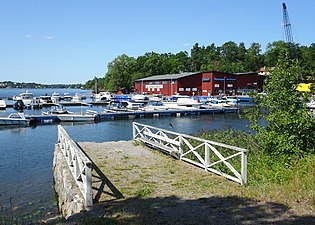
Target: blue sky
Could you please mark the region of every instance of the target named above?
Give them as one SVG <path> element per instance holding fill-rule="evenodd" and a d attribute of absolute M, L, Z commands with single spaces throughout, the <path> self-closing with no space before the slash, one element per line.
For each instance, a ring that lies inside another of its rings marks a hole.
<path fill-rule="evenodd" d="M 0 0 L 0 81 L 33 82 L 49 84 L 58 83 L 84 83 L 95 76 L 103 77 L 107 70 L 107 64 L 119 55 L 125 54 L 136 57 L 152 51 L 159 53 L 176 53 L 187 50 L 188 54 L 195 43 L 206 46 L 214 42 L 218 47 L 229 40 L 237 43 L 244 42 L 247 47 L 253 42 L 261 43 L 263 52 L 267 43 L 284 39 L 282 16 L 282 2 L 286 3 L 293 28 L 296 42 L 308 46 L 315 41 L 315 31 L 314 27 L 315 15 L 315 0 L 181 0 L 158 0 L 154 1 L 144 0 Z"/>

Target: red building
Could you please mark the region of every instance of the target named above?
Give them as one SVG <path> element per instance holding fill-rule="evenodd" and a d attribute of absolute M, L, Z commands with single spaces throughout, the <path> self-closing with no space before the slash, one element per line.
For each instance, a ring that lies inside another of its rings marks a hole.
<path fill-rule="evenodd" d="M 263 81 L 266 76 L 260 75 L 256 72 L 233 74 L 214 71 L 210 71 L 208 72 L 195 72 L 176 74 L 158 75 L 140 79 L 135 81 L 135 90 L 140 93 L 155 94 L 161 94 L 166 96 L 170 96 L 176 94 L 195 96 L 203 96 L 224 94 L 229 95 L 243 94 L 248 92 L 257 91 L 262 91 Z"/>

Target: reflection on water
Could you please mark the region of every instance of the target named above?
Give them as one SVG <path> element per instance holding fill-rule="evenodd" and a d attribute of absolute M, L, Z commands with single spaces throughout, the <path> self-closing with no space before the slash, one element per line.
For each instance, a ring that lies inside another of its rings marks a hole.
<path fill-rule="evenodd" d="M 54 145 L 57 140 L 57 126 L 54 124 L 50 125 L 39 125 L 35 127 L 28 127 L 0 128 L 0 141 L 1 145 L 0 152 L 0 208 L 4 207 L 3 214 L 10 215 L 14 210 L 14 215 L 22 215 L 26 213 L 35 213 L 40 218 L 45 217 L 47 213 L 56 213 L 56 205 L 54 201 L 54 197 L 52 171 L 52 164 Z M 97 142 L 127 140 L 132 140 L 132 122 L 134 121 L 182 133 L 193 134 L 206 130 L 226 129 L 230 128 L 237 129 L 247 129 L 248 121 L 239 118 L 237 114 L 216 114 L 214 115 L 203 115 L 199 116 L 175 117 L 145 118 L 130 120 L 113 120 L 103 121 L 99 123 L 62 123 L 65 129 L 75 141 L 86 142 L 88 141 Z"/>

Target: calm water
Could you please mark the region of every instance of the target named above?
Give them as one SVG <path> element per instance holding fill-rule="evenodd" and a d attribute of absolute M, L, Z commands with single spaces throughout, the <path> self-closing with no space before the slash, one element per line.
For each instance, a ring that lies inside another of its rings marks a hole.
<path fill-rule="evenodd" d="M 0 222 L 3 215 L 7 217 L 13 215 L 20 216 L 32 214 L 31 220 L 40 219 L 45 217 L 49 214 L 57 213 L 53 188 L 52 165 L 54 146 L 57 140 L 57 127 L 54 123 L 49 125 L 39 125 L 35 127 L 27 127 L 5 128 L 0 128 L 0 141 L 1 145 L 0 152 Z M 132 140 L 132 122 L 135 121 L 167 129 L 171 129 L 170 123 L 176 132 L 192 134 L 205 130 L 224 129 L 230 128 L 237 129 L 247 129 L 248 121 L 239 118 L 237 114 L 220 114 L 216 115 L 209 115 L 182 117 L 145 118 L 130 120 L 103 121 L 99 123 L 94 123 L 78 124 L 66 123 L 62 124 L 66 130 L 74 140 L 82 142 L 86 141 L 99 142 L 109 141 L 128 140 Z M 67 92 L 72 93 L 67 89 L 57 91 L 61 93 Z M 5 112 L 0 113 L 5 114 L 14 109 L 9 109 Z M 0 96 L 4 96 L 1 89 L 0 90 Z M 81 91 L 79 90 L 73 90 L 73 93 Z M 31 90 L 35 95 L 35 91 Z M 10 91 L 10 98 L 12 94 Z"/>

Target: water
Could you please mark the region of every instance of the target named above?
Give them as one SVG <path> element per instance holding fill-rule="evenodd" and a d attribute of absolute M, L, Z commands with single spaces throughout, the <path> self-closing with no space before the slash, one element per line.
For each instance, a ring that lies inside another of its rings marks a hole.
<path fill-rule="evenodd" d="M 73 96 L 75 93 L 86 94 L 91 93 L 91 90 L 70 89 L 51 89 L 47 88 L 43 89 L 23 89 L 10 88 L 6 89 L 0 89 L 0 98 L 5 98 L 3 99 L 11 98 L 15 95 L 17 95 L 23 92 L 27 91 L 34 94 L 35 97 L 39 97 L 44 95 L 46 94 L 51 96 L 53 94 L 51 93 L 58 92 L 62 97 L 64 93 L 68 93 Z"/>
<path fill-rule="evenodd" d="M 12 216 L 27 216 L 31 215 L 31 220 L 41 219 L 57 212 L 53 187 L 52 164 L 54 145 L 57 140 L 57 127 L 54 123 L 49 125 L 39 125 L 35 127 L 0 128 L 0 141 L 1 145 L 0 152 L 0 222 L 1 220 L 1 214 L 7 217 Z M 217 114 L 215 115 L 208 115 L 180 117 L 141 118 L 132 120 L 115 120 L 103 121 L 99 123 L 63 123 L 64 128 L 75 141 L 86 142 L 84 141 L 99 142 L 125 140 L 132 140 L 132 122 L 134 121 L 182 133 L 190 134 L 194 134 L 201 131 L 232 128 L 235 129 L 246 129 L 249 124 L 247 120 L 239 119 L 238 114 Z M 61 93 L 70 92 L 68 88 L 61 90 L 53 90 Z M 7 113 L 14 109 L 7 109 L 3 114 Z M 0 96 L 4 96 L 1 90 L 0 88 Z M 73 93 L 81 91 L 73 89 Z M 29 90 L 35 94 L 35 90 Z"/>

